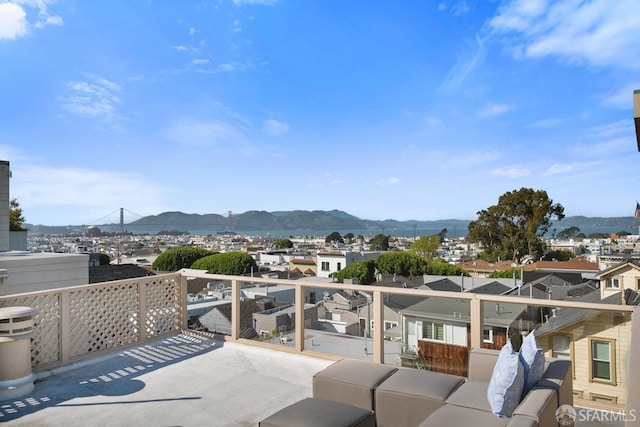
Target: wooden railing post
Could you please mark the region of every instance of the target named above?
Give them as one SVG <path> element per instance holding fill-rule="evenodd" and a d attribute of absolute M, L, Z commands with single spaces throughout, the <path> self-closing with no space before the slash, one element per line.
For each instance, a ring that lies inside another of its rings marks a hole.
<path fill-rule="evenodd" d="M 481 348 L 483 340 L 483 300 L 476 298 L 470 299 L 470 340 L 471 348 Z"/>
<path fill-rule="evenodd" d="M 231 280 L 232 292 L 232 303 L 231 318 L 231 340 L 237 341 L 240 337 L 240 282 L 236 279 Z"/>
<path fill-rule="evenodd" d="M 140 280 L 137 285 L 137 290 L 139 313 L 138 312 L 139 328 L 139 341 L 142 343 L 147 340 L 147 309 L 146 286 L 146 281 Z"/>
<path fill-rule="evenodd" d="M 188 277 L 181 275 L 177 278 L 179 279 L 180 290 L 179 295 L 180 301 L 179 305 L 180 313 L 180 328 L 184 330 L 188 329 L 188 304 L 187 300 L 188 286 Z"/>
<path fill-rule="evenodd" d="M 67 290 L 60 293 L 60 344 L 60 362 L 67 363 L 70 357 L 70 294 Z"/>
<path fill-rule="evenodd" d="M 384 308 L 383 293 L 377 290 L 373 291 L 373 322 L 374 326 L 373 331 L 373 361 L 377 363 L 384 363 Z"/>
<path fill-rule="evenodd" d="M 302 352 L 304 349 L 304 341 L 305 319 L 305 289 L 301 284 L 297 284 L 295 287 L 295 337 L 294 339 L 296 350 Z"/>

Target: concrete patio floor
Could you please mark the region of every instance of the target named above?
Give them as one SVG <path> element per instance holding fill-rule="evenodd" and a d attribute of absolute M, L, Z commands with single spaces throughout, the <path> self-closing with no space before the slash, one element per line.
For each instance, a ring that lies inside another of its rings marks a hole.
<path fill-rule="evenodd" d="M 259 420 L 288 405 L 312 394 L 312 375 L 331 364 L 331 361 L 240 344 L 224 342 L 198 336 L 176 335 L 155 342 L 59 369 L 51 373 L 40 373 L 34 392 L 21 398 L 0 402 L 0 423 L 16 426 L 255 426 Z"/>

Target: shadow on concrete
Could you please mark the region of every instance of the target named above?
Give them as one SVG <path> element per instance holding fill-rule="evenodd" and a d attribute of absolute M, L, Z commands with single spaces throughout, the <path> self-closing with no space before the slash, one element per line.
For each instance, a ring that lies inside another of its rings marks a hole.
<path fill-rule="evenodd" d="M 199 396 L 170 399 L 133 400 L 94 402 L 73 402 L 74 399 L 98 396 L 125 396 L 141 391 L 145 386 L 145 382 L 136 378 L 153 371 L 214 350 L 223 346 L 225 342 L 199 336 L 182 334 L 158 340 L 147 344 L 87 360 L 83 362 L 56 369 L 52 372 L 38 373 L 34 391 L 26 396 L 16 399 L 0 401 L 0 423 L 8 422 L 49 407 L 65 407 L 121 404 L 126 403 L 139 403 L 166 402 L 184 400 L 199 400 Z"/>

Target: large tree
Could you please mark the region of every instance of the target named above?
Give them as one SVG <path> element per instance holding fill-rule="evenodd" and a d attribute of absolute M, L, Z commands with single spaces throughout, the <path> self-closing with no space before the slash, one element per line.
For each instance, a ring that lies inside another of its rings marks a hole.
<path fill-rule="evenodd" d="M 376 265 L 375 260 L 367 260 L 353 263 L 347 266 L 340 271 L 334 274 L 339 283 L 343 283 L 345 279 L 357 278 L 359 284 L 367 285 L 375 282 L 375 271 Z"/>
<path fill-rule="evenodd" d="M 544 254 L 544 242 L 542 237 L 548 230 L 553 220 L 560 220 L 564 218 L 564 207 L 558 203 L 554 204 L 545 191 L 522 188 L 503 194 L 499 199 L 497 204 L 478 212 L 478 219 L 469 223 L 469 241 L 481 243 L 485 252 L 490 259 L 511 259 L 519 262 L 527 254 L 537 260 Z"/>
<path fill-rule="evenodd" d="M 27 231 L 22 226 L 25 221 L 22 210 L 17 199 L 10 199 L 9 220 L 9 227 L 10 231 Z"/>
<path fill-rule="evenodd" d="M 179 247 L 168 249 L 156 258 L 152 265 L 153 270 L 170 271 L 176 271 L 185 268 L 190 268 L 193 263 L 197 260 L 204 257 L 215 253 L 215 252 L 202 248 L 188 246 L 190 247 Z"/>
<path fill-rule="evenodd" d="M 420 238 L 411 244 L 410 251 L 413 253 L 427 260 L 433 260 L 437 255 L 437 249 L 439 248 L 441 241 L 439 235 L 434 234 L 434 235 L 420 237 Z"/>
<path fill-rule="evenodd" d="M 281 239 L 274 242 L 274 246 L 279 249 L 284 249 L 293 248 L 294 244 L 293 243 L 290 239 Z"/>
<path fill-rule="evenodd" d="M 336 231 L 334 231 L 325 238 L 325 242 L 328 243 L 333 243 L 335 242 L 344 243 L 344 240 L 340 233 Z"/>
<path fill-rule="evenodd" d="M 247 274 L 253 270 L 257 271 L 257 265 L 254 259 L 248 254 L 244 252 L 229 252 L 225 253 L 218 253 L 201 258 L 194 262 L 191 268 L 196 269 L 206 270 L 210 273 L 216 274 L 237 275 Z"/>
<path fill-rule="evenodd" d="M 370 245 L 370 250 L 375 251 L 387 251 L 389 248 L 389 237 L 383 234 L 378 234 L 372 238 L 369 243 Z"/>

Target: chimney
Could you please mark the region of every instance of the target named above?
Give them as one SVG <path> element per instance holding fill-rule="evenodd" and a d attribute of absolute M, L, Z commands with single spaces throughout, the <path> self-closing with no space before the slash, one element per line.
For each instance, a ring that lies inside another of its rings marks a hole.
<path fill-rule="evenodd" d="M 0 252 L 7 251 L 9 250 L 9 213 L 10 207 L 9 200 L 9 182 L 10 174 L 9 161 L 0 160 Z"/>

